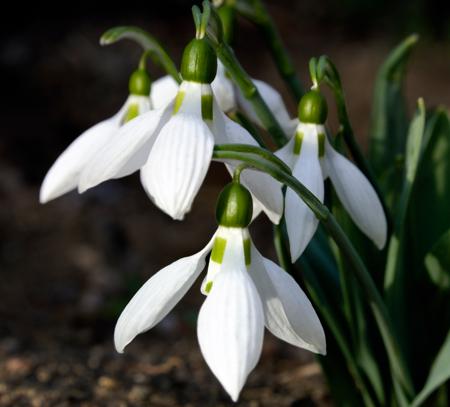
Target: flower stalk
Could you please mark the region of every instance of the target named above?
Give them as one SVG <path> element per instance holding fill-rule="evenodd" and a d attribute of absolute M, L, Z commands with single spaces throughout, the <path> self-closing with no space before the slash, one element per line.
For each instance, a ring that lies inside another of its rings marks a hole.
<path fill-rule="evenodd" d="M 109 45 L 117 42 L 123 39 L 129 39 L 134 41 L 141 45 L 144 50 L 148 51 L 148 55 L 152 58 L 155 64 L 162 66 L 167 73 L 172 76 L 177 83 L 181 83 L 181 79 L 177 67 L 167 52 L 159 42 L 150 34 L 141 28 L 133 26 L 118 26 L 120 27 L 115 27 L 107 31 L 101 36 L 100 43 L 102 45 Z"/>

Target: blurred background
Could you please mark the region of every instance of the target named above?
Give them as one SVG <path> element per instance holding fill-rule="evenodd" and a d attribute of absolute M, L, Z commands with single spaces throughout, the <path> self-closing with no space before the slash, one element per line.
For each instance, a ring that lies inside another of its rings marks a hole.
<path fill-rule="evenodd" d="M 193 1 L 167 0 L 160 2 L 135 2 L 118 6 L 78 2 L 55 7 L 16 5 L 2 20 L 0 43 L 3 99 L 0 124 L 0 406 L 53 406 L 74 405 L 97 406 L 203 406 L 232 405 L 199 354 L 194 323 L 202 300 L 198 283 L 160 326 L 139 337 L 122 356 L 115 353 L 111 339 L 116 318 L 128 300 L 148 277 L 177 258 L 197 252 L 207 241 L 215 228 L 214 212 L 215 198 L 228 177 L 221 165 L 214 164 L 190 214 L 183 223 L 172 221 L 149 202 L 136 175 L 104 184 L 80 196 L 74 192 L 42 206 L 37 202 L 40 184 L 50 166 L 67 145 L 84 130 L 116 112 L 127 97 L 128 75 L 135 69 L 141 51 L 136 44 L 125 42 L 104 48 L 98 45 L 99 36 L 114 25 L 139 25 L 155 35 L 178 63 L 184 46 L 194 33 L 190 10 Z M 416 31 L 422 38 L 410 61 L 406 89 L 410 110 L 421 95 L 428 106 L 450 105 L 450 2 L 443 0 L 390 0 L 300 1 L 274 0 L 266 2 L 304 83 L 308 86 L 307 63 L 310 57 L 328 54 L 340 70 L 353 127 L 363 146 L 369 123 L 373 84 L 378 68 L 391 48 L 405 36 Z M 239 406 L 291 406 L 330 405 L 326 384 L 312 356 L 266 335 L 262 359 L 243 392 Z M 257 30 L 248 22 L 239 18 L 234 48 L 244 67 L 255 77 L 269 82 L 282 93 L 292 114 L 296 111 Z M 274 259 L 269 222 L 261 218 L 252 226 L 253 235 L 262 252 Z M 164 73 L 150 66 L 154 79 Z"/>

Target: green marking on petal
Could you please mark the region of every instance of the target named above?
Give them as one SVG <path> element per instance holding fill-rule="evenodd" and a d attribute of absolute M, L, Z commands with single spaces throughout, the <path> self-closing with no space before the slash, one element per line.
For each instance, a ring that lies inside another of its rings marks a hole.
<path fill-rule="evenodd" d="M 245 261 L 246 266 L 249 266 L 251 263 L 251 242 L 249 238 L 245 239 L 244 239 L 243 243 L 244 247 L 244 251 Z"/>
<path fill-rule="evenodd" d="M 318 144 L 319 154 L 319 158 L 321 158 L 324 156 L 325 152 L 325 134 L 323 133 L 319 133 L 318 136 Z"/>
<path fill-rule="evenodd" d="M 183 91 L 178 91 L 177 96 L 176 94 L 175 102 L 173 110 L 173 114 L 176 114 L 179 110 L 181 106 L 185 96 L 185 92 Z"/>
<path fill-rule="evenodd" d="M 211 281 L 207 282 L 207 283 L 204 290 L 207 294 L 209 294 L 212 288 L 213 283 L 214 282 Z"/>
<path fill-rule="evenodd" d="M 300 153 L 303 140 L 304 134 L 303 132 L 296 132 L 295 137 L 294 149 L 294 153 L 295 155 L 299 155 Z"/>
<path fill-rule="evenodd" d="M 213 118 L 213 95 L 211 94 L 202 94 L 201 99 L 201 108 L 202 116 L 203 120 L 212 120 Z"/>
<path fill-rule="evenodd" d="M 214 243 L 211 255 L 211 260 L 215 262 L 216 263 L 221 264 L 223 260 L 224 255 L 227 242 L 227 240 L 223 238 L 220 237 L 216 237 Z"/>
<path fill-rule="evenodd" d="M 139 115 L 139 105 L 135 103 L 131 104 L 130 104 L 122 120 L 122 124 L 124 124 L 130 121 L 135 118 Z"/>

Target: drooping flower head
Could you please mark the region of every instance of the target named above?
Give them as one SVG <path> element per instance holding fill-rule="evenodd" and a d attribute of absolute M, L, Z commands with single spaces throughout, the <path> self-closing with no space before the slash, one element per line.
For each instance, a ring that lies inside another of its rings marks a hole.
<path fill-rule="evenodd" d="M 129 82 L 129 95 L 121 109 L 113 116 L 95 125 L 87 130 L 74 140 L 58 158 L 45 176 L 40 192 L 40 202 L 45 203 L 77 188 L 80 180 L 81 173 L 90 161 L 100 149 L 106 145 L 125 123 L 146 112 L 152 108 L 148 95 L 151 88 L 151 81 L 149 76 L 143 67 L 139 67 L 139 69 L 135 70 L 130 77 Z"/>
<path fill-rule="evenodd" d="M 147 331 L 163 319 L 185 294 L 200 274 L 205 265 L 205 257 L 211 252 L 207 273 L 202 285 L 202 292 L 206 297 L 198 316 L 197 333 L 201 351 L 209 367 L 233 400 L 237 400 L 249 374 L 254 369 L 261 355 L 264 331 L 264 326 L 277 337 L 293 345 L 318 353 L 326 354 L 325 338 L 322 326 L 309 300 L 293 278 L 273 262 L 263 257 L 253 244 L 247 228 L 252 218 L 252 198 L 247 189 L 238 182 L 234 181 L 225 187 L 219 198 L 216 213 L 219 227 L 208 245 L 195 255 L 183 258 L 164 268 L 149 279 L 128 304 L 120 316 L 115 329 L 114 337 L 116 349 L 120 352 L 140 333 Z"/>
<path fill-rule="evenodd" d="M 205 38 L 195 38 L 186 47 L 183 54 L 181 69 L 182 82 L 177 91 L 176 95 L 167 105 L 140 116 L 126 124 L 113 140 L 96 154 L 81 175 L 79 186 L 80 193 L 111 178 L 118 178 L 140 169 L 141 182 L 150 199 L 161 209 L 175 219 L 181 220 L 190 209 L 211 162 L 214 143 L 221 144 L 239 143 L 256 145 L 255 141 L 245 129 L 228 118 L 220 109 L 214 96 L 211 85 L 216 75 L 217 65 L 217 58 L 213 49 Z M 243 178 L 243 183 L 248 186 L 256 200 L 273 222 L 278 223 L 283 211 L 283 200 L 280 184 L 265 174 L 248 171 Z M 233 164 L 229 163 L 228 167 L 232 170 Z"/>
<path fill-rule="evenodd" d="M 339 199 L 344 207 L 359 229 L 373 241 L 380 250 L 385 245 L 387 232 L 387 221 L 380 201 L 373 187 L 364 175 L 354 164 L 333 148 L 327 137 L 324 124 L 326 120 L 328 111 L 325 97 L 315 88 L 303 96 L 299 104 L 299 123 L 294 135 L 286 145 L 275 154 L 291 167 L 294 176 L 308 188 L 322 203 L 324 198 L 324 179 L 330 178 Z M 285 216 L 290 245 L 291 258 L 293 262 L 297 260 L 303 252 L 317 229 L 318 221 L 312 211 L 298 197 L 292 190 L 288 188 L 285 199 Z"/>

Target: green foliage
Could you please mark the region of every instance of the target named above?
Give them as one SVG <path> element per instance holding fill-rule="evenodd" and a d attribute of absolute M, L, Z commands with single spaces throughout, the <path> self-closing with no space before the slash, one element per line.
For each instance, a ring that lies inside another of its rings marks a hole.
<path fill-rule="evenodd" d="M 379 70 L 375 84 L 371 122 L 369 155 L 371 164 L 384 192 L 391 203 L 391 207 L 396 203 L 396 192 L 401 184 L 401 172 L 396 170 L 396 164 L 403 161 L 408 125 L 404 97 L 402 91 L 407 61 L 412 50 L 419 39 L 415 34 L 404 40 L 400 45 L 393 50 Z"/>
<path fill-rule="evenodd" d="M 407 117 L 403 89 L 409 55 L 419 39 L 415 34 L 407 38 L 391 52 L 379 70 L 374 91 L 370 135 L 370 149 L 368 157 L 361 151 L 355 139 L 347 110 L 343 87 L 338 70 L 329 57 L 312 58 L 309 68 L 315 86 L 329 86 L 335 99 L 340 127 L 335 139 L 337 149 L 344 153 L 348 151 L 356 164 L 372 184 L 383 204 L 387 217 L 393 219 L 389 229 L 387 250 L 378 251 L 370 241 L 358 231 L 336 196 L 327 190 L 328 207 L 324 205 L 292 175 L 288 167 L 263 146 L 229 145 L 215 146 L 214 159 L 232 159 L 269 174 L 296 192 L 323 224 L 296 265 L 290 264 L 286 242 L 286 231 L 283 222 L 274 228 L 274 240 L 280 264 L 305 286 L 325 326 L 328 344 L 328 356 L 319 358 L 337 405 L 352 406 L 419 406 L 429 399 L 445 406 L 447 399 L 447 383 L 450 377 L 450 122 L 449 112 L 442 108 L 426 110 L 424 101 L 420 98 L 413 118 Z M 230 45 L 224 41 L 219 17 L 206 1 L 203 14 L 198 10 L 193 13 L 198 25 L 203 20 L 205 9 L 212 18 L 206 30 L 208 40 L 242 94 L 251 102 L 261 122 L 278 147 L 287 142 L 285 135 L 248 75 L 239 63 Z M 258 26 L 266 40 L 282 77 L 298 102 L 302 93 L 300 84 L 274 24 L 260 0 L 226 1 L 227 11 L 241 14 Z M 104 34 L 103 42 L 111 43 L 123 38 L 132 38 L 148 49 L 154 49 L 166 70 L 179 80 L 178 74 L 149 35 L 139 29 L 119 27 Z M 234 23 L 227 21 L 227 39 Z M 245 123 L 245 116 L 234 115 Z"/>
<path fill-rule="evenodd" d="M 436 243 L 430 251 L 429 251 L 425 257 L 425 266 L 431 281 L 435 284 L 438 289 L 446 291 L 450 290 L 450 228 Z"/>

